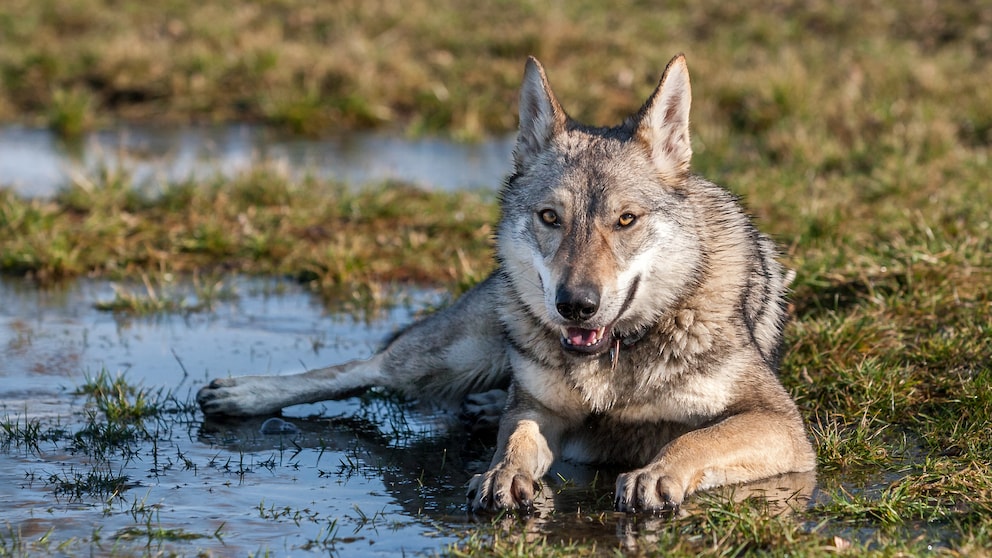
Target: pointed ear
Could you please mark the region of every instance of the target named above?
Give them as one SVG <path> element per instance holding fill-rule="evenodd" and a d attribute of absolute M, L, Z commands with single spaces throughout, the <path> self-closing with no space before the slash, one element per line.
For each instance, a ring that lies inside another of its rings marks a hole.
<path fill-rule="evenodd" d="M 639 113 L 639 119 L 635 136 L 648 147 L 652 160 L 663 179 L 676 179 L 688 172 L 692 153 L 689 130 L 689 116 L 691 101 L 691 92 L 688 72 L 684 55 L 680 54 L 669 62 L 658 86 Z"/>
<path fill-rule="evenodd" d="M 519 102 L 519 132 L 513 154 L 516 168 L 520 172 L 537 155 L 544 149 L 555 134 L 564 131 L 567 119 L 551 88 L 541 64 L 533 57 L 528 57 Z"/>

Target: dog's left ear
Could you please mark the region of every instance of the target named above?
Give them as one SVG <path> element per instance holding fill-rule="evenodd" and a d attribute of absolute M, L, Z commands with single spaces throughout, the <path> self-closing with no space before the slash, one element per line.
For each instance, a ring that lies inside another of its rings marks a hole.
<path fill-rule="evenodd" d="M 691 91 L 688 71 L 684 55 L 679 54 L 670 61 L 655 91 L 638 113 L 636 137 L 648 147 L 652 160 L 664 180 L 675 180 L 688 172 L 692 153 L 689 130 L 689 116 L 691 101 Z"/>

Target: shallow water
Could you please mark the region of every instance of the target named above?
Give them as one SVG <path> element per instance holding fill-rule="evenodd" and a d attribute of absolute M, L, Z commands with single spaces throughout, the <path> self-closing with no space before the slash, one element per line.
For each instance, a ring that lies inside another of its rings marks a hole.
<path fill-rule="evenodd" d="M 79 482 L 94 467 L 92 458 L 64 441 L 40 445 L 36 450 L 12 444 L 0 453 L 0 524 L 25 539 L 35 539 L 54 527 L 55 540 L 78 539 L 86 549 L 97 537 L 123 547 L 148 545 L 147 528 L 147 523 L 201 537 L 185 542 L 152 542 L 185 553 L 201 548 L 238 556 L 267 549 L 278 555 L 296 553 L 309 544 L 319 551 L 333 545 L 340 553 L 391 554 L 437 548 L 452 538 L 433 534 L 438 528 L 420 515 L 421 507 L 448 514 L 442 495 L 415 503 L 417 477 L 424 473 L 397 477 L 394 464 L 381 469 L 383 460 L 390 460 L 396 438 L 384 416 L 400 416 L 387 400 L 366 403 L 356 400 L 290 408 L 285 416 L 297 429 L 284 435 L 262 435 L 259 420 L 205 425 L 195 413 L 180 411 L 151 422 L 154 441 L 140 442 L 136 456 L 114 456 L 110 472 L 128 477 L 128 487 L 117 495 L 83 494 L 80 498 L 59 488 L 71 481 Z M 6 426 L 34 423 L 74 432 L 82 429 L 88 413 L 76 389 L 104 369 L 148 390 L 170 392 L 183 403 L 210 377 L 254 373 L 276 374 L 298 372 L 304 368 L 368 355 L 393 328 L 409 319 L 410 308 L 399 308 L 366 323 L 328 314 L 304 292 L 291 285 L 254 281 L 237 281 L 238 299 L 221 303 L 210 313 L 134 319 L 97 311 L 92 304 L 114 297 L 109 284 L 80 282 L 58 291 L 39 291 L 15 281 L 1 281 L 0 290 L 0 418 Z M 426 432 L 413 437 L 424 443 L 445 434 L 438 417 L 412 413 L 404 417 L 404 432 Z M 448 486 L 460 503 L 462 478 Z M 432 293 L 418 293 L 420 302 L 436 299 Z M 387 426 L 381 429 L 372 423 L 381 419 Z"/>
<path fill-rule="evenodd" d="M 117 129 L 92 132 L 73 142 L 64 142 L 48 129 L 13 126 L 0 127 L 0 186 L 8 186 L 25 195 L 47 196 L 70 183 L 74 176 L 91 174 L 101 167 L 127 170 L 139 186 L 151 180 L 179 181 L 194 178 L 237 175 L 263 162 L 285 167 L 295 174 L 337 179 L 349 184 L 362 185 L 396 178 L 427 188 L 447 189 L 497 189 L 510 168 L 513 137 L 504 136 L 473 143 L 458 142 L 436 137 L 409 139 L 386 133 L 367 132 L 314 140 L 282 135 L 268 128 L 245 125 L 206 126 L 177 128 L 131 125 Z"/>
<path fill-rule="evenodd" d="M 408 303 L 365 320 L 326 313 L 316 300 L 292 283 L 232 278 L 235 298 L 218 302 L 211 312 L 136 318 L 94 310 L 94 303 L 114 298 L 110 283 L 79 281 L 59 290 L 40 291 L 20 281 L 0 279 L 0 422 L 8 431 L 39 425 L 42 435 L 34 445 L 9 436 L 0 452 L 0 536 L 33 542 L 46 536 L 71 554 L 105 553 L 115 549 L 134 552 L 301 555 L 310 553 L 348 556 L 436 553 L 479 530 L 465 509 L 464 486 L 470 475 L 485 470 L 492 451 L 492 436 L 472 436 L 452 413 L 402 404 L 380 395 L 288 408 L 277 423 L 262 418 L 206 423 L 191 401 L 194 392 L 212 377 L 250 373 L 282 374 L 369 355 L 382 340 L 424 306 L 438 303 L 443 293 L 417 291 L 407 294 Z M 524 522 L 512 521 L 508 528 L 519 536 L 595 540 L 605 548 L 627 546 L 652 525 L 612 513 L 613 473 L 564 464 L 556 469 L 546 490 L 537 515 Z M 96 413 L 77 389 L 102 371 L 125 375 L 128 383 L 171 402 L 168 412 L 142 422 L 144 437 L 131 443 L 128 455 L 100 455 L 86 435 Z M 754 489 L 793 499 L 799 485 L 808 499 L 813 478 L 780 479 Z M 111 489 L 85 488 L 92 474 L 124 480 Z"/>
<path fill-rule="evenodd" d="M 440 303 L 445 293 L 407 290 L 400 306 L 363 319 L 328 312 L 296 283 L 231 277 L 226 287 L 236 295 L 216 302 L 211 311 L 137 318 L 95 310 L 94 303 L 114 299 L 114 286 L 106 282 L 78 281 L 56 290 L 41 290 L 21 281 L 0 279 L 0 496 L 0 550 L 14 541 L 51 541 L 37 548 L 64 555 L 155 553 L 292 556 L 318 554 L 345 556 L 434 554 L 491 528 L 466 514 L 464 492 L 469 477 L 486 469 L 493 447 L 492 435 L 472 435 L 452 413 L 395 401 L 382 394 L 288 408 L 276 422 L 261 418 L 207 422 L 192 402 L 193 393 L 213 377 L 251 373 L 284 374 L 370 355 L 380 342 L 426 307 Z M 537 502 L 539 513 L 525 521 L 508 518 L 503 537 L 595 542 L 598 548 L 640 552 L 671 519 L 629 517 L 611 512 L 615 472 L 559 463 Z M 105 370 L 163 402 L 165 412 L 139 423 L 140 436 L 112 455 L 100 454 L 98 436 L 89 437 L 92 425 L 107 423 L 78 389 Z M 818 490 L 814 474 L 784 476 L 689 499 L 682 513 L 691 515 L 720 498 L 768 497 L 771 512 L 786 513 L 829 501 L 830 490 L 870 494 L 893 480 L 882 476 L 819 479 L 828 491 Z M 856 540 L 869 540 L 875 529 L 847 525 L 825 526 L 812 521 L 807 528 Z M 5 435 L 29 430 L 29 425 L 38 427 L 39 437 Z M 118 479 L 111 488 L 102 488 L 92 477 Z M 947 533 L 926 531 L 937 542 Z"/>

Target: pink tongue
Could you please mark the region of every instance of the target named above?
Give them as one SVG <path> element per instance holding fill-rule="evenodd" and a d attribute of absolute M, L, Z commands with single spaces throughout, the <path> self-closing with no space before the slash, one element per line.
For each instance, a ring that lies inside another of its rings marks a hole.
<path fill-rule="evenodd" d="M 598 331 L 594 330 L 570 327 L 567 330 L 567 339 L 570 344 L 577 346 L 586 346 L 595 343 L 598 339 Z"/>

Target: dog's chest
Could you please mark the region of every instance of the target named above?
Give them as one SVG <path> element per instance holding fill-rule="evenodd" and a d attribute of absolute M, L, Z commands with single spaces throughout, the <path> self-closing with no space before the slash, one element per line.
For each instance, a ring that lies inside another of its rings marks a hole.
<path fill-rule="evenodd" d="M 569 373 L 570 387 L 591 413 L 604 414 L 624 422 L 658 422 L 663 421 L 690 424 L 701 422 L 720 414 L 730 405 L 735 392 L 735 375 L 722 367 L 715 370 L 700 371 L 688 366 L 684 362 L 653 362 L 638 373 L 621 368 L 613 369 L 602 367 L 580 367 Z"/>
<path fill-rule="evenodd" d="M 574 366 L 566 374 L 571 386 L 594 413 L 607 413 L 634 421 L 657 420 L 689 422 L 718 414 L 729 404 L 735 375 L 728 366 L 734 358 L 721 351 L 721 343 L 715 339 L 716 328 L 699 320 L 690 311 L 683 311 L 663 323 L 632 345 L 619 343 L 609 355 Z"/>

